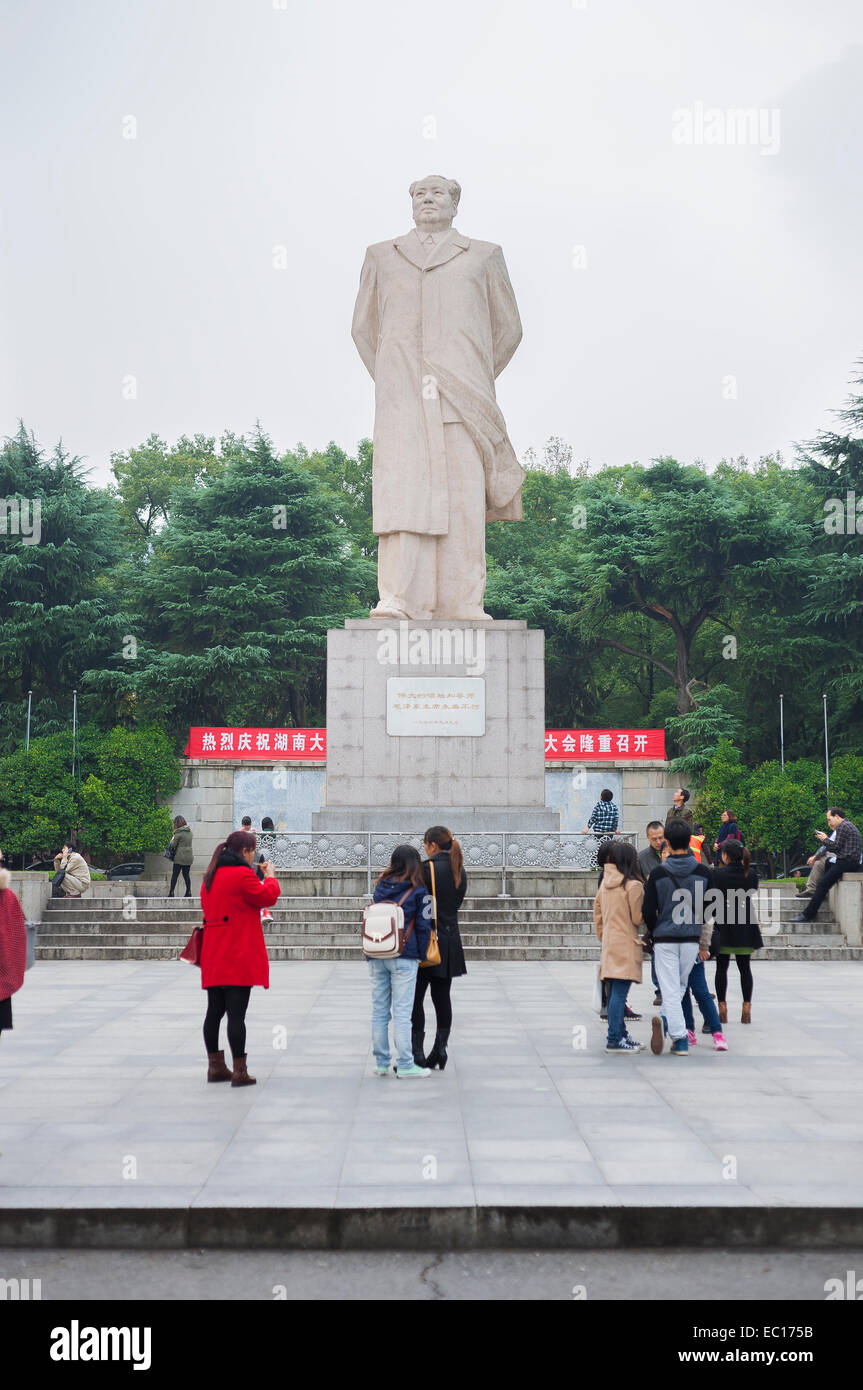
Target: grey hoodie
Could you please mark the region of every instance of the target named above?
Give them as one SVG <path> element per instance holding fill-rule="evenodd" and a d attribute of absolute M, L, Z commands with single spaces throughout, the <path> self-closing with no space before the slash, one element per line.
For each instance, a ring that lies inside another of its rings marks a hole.
<path fill-rule="evenodd" d="M 705 923 L 705 896 L 713 886 L 713 875 L 708 867 L 696 861 L 694 854 L 690 852 L 685 855 L 671 855 L 651 873 L 646 886 L 643 907 L 643 917 L 653 941 L 698 941 L 702 950 L 709 949 L 713 926 L 712 922 Z"/>

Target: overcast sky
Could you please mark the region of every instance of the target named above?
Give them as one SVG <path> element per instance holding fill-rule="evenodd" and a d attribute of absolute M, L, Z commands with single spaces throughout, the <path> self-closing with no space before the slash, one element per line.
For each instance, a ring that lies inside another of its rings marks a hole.
<path fill-rule="evenodd" d="M 61 439 L 105 481 L 111 454 L 157 433 L 171 443 L 182 433 L 250 430 L 258 418 L 279 448 L 337 442 L 349 451 L 373 428 L 373 387 L 352 345 L 350 324 L 364 248 L 411 226 L 409 182 L 430 172 L 457 177 L 464 189 L 456 224 L 462 233 L 502 244 L 524 322 L 523 343 L 497 386 L 517 453 L 557 433 L 594 466 L 672 454 L 684 461 L 783 451 L 830 423 L 863 348 L 860 263 L 863 7 L 858 0 L 575 0 L 285 0 L 0 0 L 0 132 L 4 171 L 0 237 L 0 434 L 10 434 L 21 416 L 46 450 Z M 739 107 L 760 112 L 761 128 L 742 146 L 720 114 Z M 725 143 L 711 143 L 686 119 L 702 109 Z M 275 247 L 285 247 L 286 269 L 273 265 Z"/>

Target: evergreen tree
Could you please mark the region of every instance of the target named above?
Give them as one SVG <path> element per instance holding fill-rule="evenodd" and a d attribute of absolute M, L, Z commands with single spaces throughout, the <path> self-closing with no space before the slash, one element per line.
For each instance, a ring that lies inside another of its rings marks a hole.
<path fill-rule="evenodd" d="M 136 658 L 90 674 L 91 683 L 111 686 L 116 697 L 134 695 L 139 718 L 161 720 L 180 738 L 190 725 L 215 724 L 301 725 L 324 720 L 326 628 L 341 625 L 345 617 L 364 613 L 357 596 L 369 583 L 369 565 L 353 557 L 349 539 L 332 516 L 326 492 L 309 470 L 277 457 L 269 440 L 258 430 L 250 444 L 236 443 L 222 470 L 173 491 L 170 515 L 151 553 L 139 567 L 134 578 L 134 604 L 140 615 Z"/>
<path fill-rule="evenodd" d="M 122 554 L 116 505 L 104 492 L 87 486 L 80 460 L 70 457 L 59 444 L 48 460 L 22 424 L 14 437 L 6 440 L 0 452 L 0 753 L 24 743 L 28 690 L 33 692 L 32 735 L 45 734 L 71 726 L 73 689 L 81 689 L 83 672 L 101 653 L 120 649 L 123 626 L 117 595 L 107 576 Z"/>

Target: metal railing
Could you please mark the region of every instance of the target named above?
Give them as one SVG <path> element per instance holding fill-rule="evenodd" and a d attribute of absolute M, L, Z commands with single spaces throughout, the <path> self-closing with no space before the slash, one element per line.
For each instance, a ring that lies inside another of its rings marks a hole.
<path fill-rule="evenodd" d="M 423 834 L 407 831 L 361 831 L 351 832 L 278 831 L 259 833 L 258 848 L 281 872 L 297 872 L 326 869 L 366 871 L 368 892 L 372 890 L 372 872 L 388 866 L 394 848 L 400 844 L 410 844 L 423 854 Z M 467 832 L 457 835 L 467 868 L 501 870 L 501 896 L 507 896 L 506 875 L 508 869 L 549 869 L 588 872 L 597 869 L 596 856 L 601 837 L 582 832 L 546 831 L 536 832 L 503 831 L 499 832 Z M 619 831 L 613 837 L 638 846 L 638 833 Z"/>

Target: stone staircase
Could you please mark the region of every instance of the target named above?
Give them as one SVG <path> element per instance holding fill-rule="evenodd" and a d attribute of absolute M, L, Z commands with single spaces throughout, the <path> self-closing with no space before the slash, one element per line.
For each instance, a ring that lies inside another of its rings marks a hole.
<path fill-rule="evenodd" d="M 125 899 L 88 897 L 78 900 L 49 900 L 36 942 L 38 960 L 175 960 L 202 915 L 196 898 L 138 897 Z M 591 894 L 578 896 L 469 897 L 459 916 L 466 958 L 476 960 L 590 961 L 599 959 L 599 948 L 594 935 Z M 283 893 L 265 932 L 270 960 L 360 960 L 359 925 L 368 896 L 294 896 Z M 781 888 L 779 934 L 765 936 L 765 947 L 757 957 L 774 960 L 863 960 L 863 947 L 848 946 L 826 905 L 812 924 L 795 924 L 789 920 L 800 910 L 793 888 Z"/>

